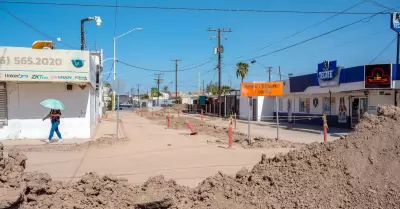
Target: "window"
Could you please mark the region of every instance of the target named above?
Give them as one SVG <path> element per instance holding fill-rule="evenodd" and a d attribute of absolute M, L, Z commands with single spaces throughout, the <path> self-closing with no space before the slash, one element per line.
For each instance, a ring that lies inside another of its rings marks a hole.
<path fill-rule="evenodd" d="M 302 113 L 310 113 L 310 98 L 299 98 L 299 112 Z"/>
<path fill-rule="evenodd" d="M 323 108 L 322 112 L 325 114 L 333 114 L 331 115 L 335 114 L 336 106 L 336 102 L 335 97 L 331 97 L 331 102 L 329 97 L 324 97 L 323 99 L 323 103 L 322 108 Z"/>
<path fill-rule="evenodd" d="M 279 105 L 279 111 L 283 111 L 283 99 L 281 98 L 280 97 L 278 101 Z"/>
<path fill-rule="evenodd" d="M 0 83 L 0 125 L 7 125 L 7 95 L 6 84 L 4 83 Z"/>

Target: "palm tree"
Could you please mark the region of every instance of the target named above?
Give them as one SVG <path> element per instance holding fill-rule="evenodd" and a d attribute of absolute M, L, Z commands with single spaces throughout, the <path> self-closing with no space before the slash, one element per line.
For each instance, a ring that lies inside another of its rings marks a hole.
<path fill-rule="evenodd" d="M 168 92 L 169 90 L 168 86 L 164 86 L 163 89 L 164 92 Z"/>
<path fill-rule="evenodd" d="M 236 64 L 237 68 L 236 73 L 237 78 L 241 77 L 241 83 L 243 83 L 245 77 L 247 76 L 248 72 L 249 65 L 246 63 L 240 62 Z"/>

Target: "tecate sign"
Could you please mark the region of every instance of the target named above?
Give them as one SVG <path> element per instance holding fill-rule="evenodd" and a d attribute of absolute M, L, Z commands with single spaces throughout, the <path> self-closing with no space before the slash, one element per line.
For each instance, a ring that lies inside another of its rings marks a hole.
<path fill-rule="evenodd" d="M 323 81 L 329 81 L 334 79 L 337 75 L 338 74 L 337 61 L 332 61 L 330 62 L 326 60 L 322 63 L 318 64 L 318 69 L 317 73 L 318 75 L 318 79 L 322 80 Z"/>

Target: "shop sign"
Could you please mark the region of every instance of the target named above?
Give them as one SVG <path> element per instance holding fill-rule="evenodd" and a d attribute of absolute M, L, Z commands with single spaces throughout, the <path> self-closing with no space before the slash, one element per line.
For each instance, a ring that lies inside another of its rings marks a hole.
<path fill-rule="evenodd" d="M 364 72 L 365 72 L 364 76 L 364 80 L 365 88 L 368 89 L 380 89 L 391 88 L 391 81 L 392 81 L 391 77 L 392 69 L 391 70 L 392 65 L 390 64 L 379 64 L 375 65 L 365 65 L 364 68 Z"/>
<path fill-rule="evenodd" d="M 0 72 L 2 76 L 0 78 L 1 81 L 41 81 L 64 82 L 62 81 L 71 82 L 84 82 L 95 81 L 96 77 L 92 77 L 91 74 L 96 75 L 96 69 L 93 68 L 92 60 L 88 51 L 72 50 L 44 50 L 27 48 L 13 47 L 0 47 Z"/>
<path fill-rule="evenodd" d="M 390 25 L 392 30 L 393 30 L 398 33 L 400 33 L 400 13 L 396 12 L 394 13 L 392 13 L 391 16 L 391 23 Z"/>
<path fill-rule="evenodd" d="M 325 60 L 325 61 L 319 64 L 318 65 L 317 76 L 319 84 L 321 87 L 330 86 L 335 86 L 339 85 L 340 70 L 341 69 L 337 67 L 337 61 L 329 61 Z"/>
<path fill-rule="evenodd" d="M 11 73 L 5 73 L 4 76 L 6 78 L 23 79 L 28 78 L 28 75 L 24 74 L 18 74 L 20 73 L 15 74 Z"/>
<path fill-rule="evenodd" d="M 250 97 L 255 96 L 282 96 L 283 94 L 283 82 L 279 81 L 281 82 L 252 82 L 242 83 L 241 86 L 241 96 L 246 96 Z"/>

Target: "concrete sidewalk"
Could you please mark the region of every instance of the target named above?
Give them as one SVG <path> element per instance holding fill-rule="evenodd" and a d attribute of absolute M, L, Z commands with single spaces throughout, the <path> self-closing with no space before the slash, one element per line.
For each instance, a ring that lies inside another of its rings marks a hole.
<path fill-rule="evenodd" d="M 316 142 L 323 142 L 323 135 L 304 131 L 296 131 L 283 128 L 279 128 L 279 139 L 293 142 L 302 143 L 308 144 Z M 250 125 L 250 136 L 254 138 L 255 137 L 277 138 L 277 131 L 276 126 L 272 127 L 267 125 L 258 125 L 258 121 L 257 123 L 252 122 Z M 212 117 L 207 117 L 203 119 L 208 123 L 216 125 L 223 127 L 228 127 L 228 121 L 227 119 Z M 248 124 L 238 120 L 236 125 L 237 125 L 236 131 L 237 130 L 243 133 L 248 133 Z M 328 137 L 328 141 L 332 141 L 337 139 L 341 136 L 329 135 Z M 192 117 L 200 120 L 199 115 L 184 114 L 185 117 Z"/>
<path fill-rule="evenodd" d="M 65 139 L 60 143 L 51 143 L 47 144 L 41 140 L 45 140 L 43 139 L 34 139 L 28 140 L 24 139 L 18 140 L 6 140 L 0 141 L 2 144 L 3 142 L 4 147 L 8 149 L 12 149 L 13 147 L 24 146 L 24 147 L 31 146 L 45 146 L 43 145 L 50 146 L 56 145 L 58 146 L 62 145 L 83 144 L 89 141 L 90 141 L 103 137 L 115 137 L 116 133 L 116 121 L 113 114 L 109 114 L 109 119 L 105 119 L 100 122 L 96 128 L 92 137 L 93 138 L 87 139 Z M 120 129 L 119 132 L 119 138 L 121 138 L 125 137 L 123 130 L 124 129 Z"/>
<path fill-rule="evenodd" d="M 323 133 L 322 127 L 313 125 L 299 124 L 283 122 L 280 122 L 279 125 L 280 129 L 288 130 L 293 131 L 309 133 L 314 134 L 322 135 Z M 348 129 L 344 129 L 332 127 L 328 129 L 328 135 L 335 137 L 338 137 L 349 134 L 352 131 Z M 268 121 L 250 121 L 250 125 L 266 126 L 270 127 L 275 128 L 277 127 L 276 122 Z M 228 119 L 226 118 L 220 118 L 212 116 L 204 116 L 202 117 L 206 118 L 211 121 L 212 120 L 219 120 L 228 121 Z M 184 114 L 185 116 L 194 117 L 200 119 L 200 114 Z M 239 123 L 248 124 L 248 120 L 237 119 L 237 123 Z"/>

